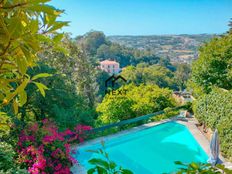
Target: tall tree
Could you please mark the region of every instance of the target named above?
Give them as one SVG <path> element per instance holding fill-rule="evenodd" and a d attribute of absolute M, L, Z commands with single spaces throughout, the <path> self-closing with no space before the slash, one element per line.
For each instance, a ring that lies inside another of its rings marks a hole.
<path fill-rule="evenodd" d="M 181 90 L 182 90 L 186 88 L 186 84 L 188 79 L 189 79 L 190 73 L 191 72 L 190 65 L 186 64 L 180 64 L 176 65 L 177 67 L 177 68 L 174 74 L 175 76 L 175 80 L 180 91 Z"/>
<path fill-rule="evenodd" d="M 88 54 L 92 56 L 96 55 L 97 51 L 97 50 L 101 45 L 106 44 L 107 44 L 106 38 L 103 32 L 95 31 L 91 31 L 87 33 L 81 37 L 77 37 L 76 40 L 81 44 L 83 48 L 86 52 Z"/>
<path fill-rule="evenodd" d="M 66 83 L 72 83 L 76 85 L 76 90 L 80 96 L 82 96 L 86 101 L 87 105 L 91 108 L 93 108 L 95 104 L 96 96 L 96 95 L 98 88 L 96 81 L 96 63 L 92 56 L 86 52 L 84 43 L 80 42 L 78 42 L 74 39 L 72 39 L 67 33 L 62 41 L 62 44 L 64 47 L 68 52 L 68 54 L 62 53 L 64 52 L 54 51 L 47 50 L 45 53 L 40 55 L 40 59 L 47 64 L 52 67 L 56 69 L 61 73 L 68 77 L 69 81 L 66 81 Z"/>
<path fill-rule="evenodd" d="M 232 58 L 231 60 L 232 54 L 232 34 L 231 33 L 225 35 L 221 37 L 212 39 L 211 41 L 200 48 L 200 51 L 199 58 L 193 63 L 192 70 L 191 80 L 189 84 L 196 90 L 196 86 L 203 89 L 203 92 L 207 92 L 206 93 L 210 92 L 213 86 L 223 88 L 228 90 L 232 89 Z"/>
<path fill-rule="evenodd" d="M 228 25 L 229 27 L 229 32 L 231 32 L 232 30 L 232 18 L 231 18 Z"/>
<path fill-rule="evenodd" d="M 93 108 L 95 105 L 96 94 L 97 90 L 96 75 L 96 70 L 94 66 L 93 66 L 91 62 L 88 58 L 87 54 L 83 51 L 78 55 L 78 58 L 76 59 L 77 63 L 77 72 L 78 76 L 76 77 L 77 81 L 77 85 L 78 93 L 86 99 L 88 104 L 90 108 Z"/>

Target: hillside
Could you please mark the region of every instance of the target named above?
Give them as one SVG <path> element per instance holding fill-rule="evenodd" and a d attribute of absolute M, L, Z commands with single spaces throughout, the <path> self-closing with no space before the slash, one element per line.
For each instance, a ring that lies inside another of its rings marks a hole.
<path fill-rule="evenodd" d="M 164 57 L 169 57 L 172 63 L 173 62 L 186 63 L 190 63 L 195 59 L 197 59 L 198 55 L 198 49 L 203 43 L 208 42 L 211 38 L 215 36 L 216 35 L 203 34 L 200 34 L 196 35 L 162 35 L 140 36 L 108 36 L 108 39 L 113 42 L 119 43 L 120 45 L 124 45 L 128 47 L 137 48 L 141 50 L 144 50 L 149 49 L 154 52 L 157 56 Z"/>

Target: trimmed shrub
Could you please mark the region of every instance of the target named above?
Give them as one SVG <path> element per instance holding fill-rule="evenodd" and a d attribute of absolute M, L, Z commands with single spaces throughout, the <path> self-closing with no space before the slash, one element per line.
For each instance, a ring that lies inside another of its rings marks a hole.
<path fill-rule="evenodd" d="M 215 129 L 217 128 L 219 132 L 221 146 L 221 150 L 225 157 L 230 158 L 232 157 L 232 103 L 232 91 L 229 91 L 217 88 L 214 88 L 210 93 L 202 96 L 196 101 L 194 102 L 193 109 L 196 117 L 199 121 L 199 122 L 203 123 L 208 127 L 214 130 Z"/>

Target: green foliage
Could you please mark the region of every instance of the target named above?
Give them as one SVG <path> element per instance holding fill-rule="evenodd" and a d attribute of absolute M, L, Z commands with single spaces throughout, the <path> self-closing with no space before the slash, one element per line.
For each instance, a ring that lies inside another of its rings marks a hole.
<path fill-rule="evenodd" d="M 98 32 L 90 31 L 80 38 L 77 38 L 78 42 L 80 42 L 80 43 L 87 52 L 92 56 L 96 54 L 97 53 L 97 49 L 102 45 L 107 44 L 106 38 L 103 32 Z"/>
<path fill-rule="evenodd" d="M 231 31 L 232 29 L 232 19 L 231 17 L 228 25 L 230 27 L 229 31 Z"/>
<path fill-rule="evenodd" d="M 102 142 L 102 149 L 94 150 L 88 150 L 88 152 L 97 154 L 100 157 L 98 158 L 94 158 L 89 160 L 88 162 L 92 165 L 95 166 L 86 172 L 89 174 L 99 173 L 97 174 L 134 174 L 130 170 L 122 168 L 121 166 L 117 166 L 117 164 L 111 160 L 110 159 L 108 154 L 105 149 L 104 142 Z"/>
<path fill-rule="evenodd" d="M 193 64 L 192 69 L 192 76 L 188 83 L 189 88 L 192 88 L 194 94 L 197 99 L 193 105 L 193 110 L 196 117 L 201 123 L 212 129 L 218 129 L 220 138 L 221 150 L 224 156 L 231 159 L 232 153 L 231 144 L 232 134 L 232 119 L 231 121 L 232 113 L 232 95 L 231 91 L 232 87 L 232 63 L 231 59 L 232 55 L 232 34 L 228 33 L 222 37 L 214 38 L 208 43 L 201 47 L 199 59 Z"/>
<path fill-rule="evenodd" d="M 201 47 L 199 57 L 194 63 L 192 67 L 192 76 L 191 80 L 193 88 L 197 86 L 201 87 L 204 92 L 207 93 L 211 91 L 213 86 L 223 88 L 228 90 L 232 89 L 232 59 L 231 61 L 232 53 L 232 34 L 228 34 L 219 38 L 215 38 L 213 39 L 208 43 Z"/>
<path fill-rule="evenodd" d="M 76 72 L 75 69 L 77 68 L 76 63 L 76 58 L 79 54 L 79 50 L 80 51 L 76 46 L 68 34 L 64 34 L 64 38 L 61 40 L 60 45 L 65 51 L 56 50 L 49 48 L 45 50 L 41 53 L 39 55 L 39 61 L 57 70 L 59 74 L 63 74 L 68 77 L 66 78 L 71 80 L 71 82 L 76 84 L 75 81 L 75 76 Z M 45 47 L 48 47 L 47 44 L 44 44 Z"/>
<path fill-rule="evenodd" d="M 122 76 L 126 78 L 128 80 L 136 84 L 155 84 L 162 88 L 163 87 L 168 87 L 175 90 L 182 90 L 186 88 L 186 83 L 189 77 L 190 72 L 190 68 L 189 65 L 183 64 L 178 64 L 174 65 L 178 68 L 173 72 L 164 66 L 157 65 L 153 65 L 149 66 L 150 65 L 145 63 L 141 63 L 136 66 L 137 67 L 131 66 L 129 66 L 123 69 L 122 74 Z"/>
<path fill-rule="evenodd" d="M 177 174 L 231 174 L 232 172 L 231 170 L 227 169 L 222 165 L 219 164 L 215 166 L 213 166 L 210 164 L 201 163 L 197 163 L 193 162 L 189 164 L 185 164 L 179 161 L 177 161 L 174 163 L 181 166 L 179 171 L 175 172 Z"/>
<path fill-rule="evenodd" d="M 97 91 L 98 101 L 102 102 L 101 101 L 103 98 L 105 94 L 105 82 L 110 76 L 107 72 L 100 70 L 99 69 L 96 73 L 96 81 L 98 85 L 98 93 Z"/>
<path fill-rule="evenodd" d="M 232 154 L 232 148 L 231 150 L 232 144 L 231 140 L 232 138 L 232 104 L 231 106 L 232 100 L 232 91 L 228 91 L 221 89 L 216 89 L 218 88 L 214 89 L 208 94 L 201 96 L 198 100 L 194 102 L 193 109 L 194 112 L 196 117 L 199 121 L 212 129 L 216 129 L 217 128 L 219 133 L 220 139 L 220 145 L 221 151 L 225 156 L 226 157 L 231 158 Z"/>
<path fill-rule="evenodd" d="M 93 122 L 94 111 L 91 110 L 86 106 L 87 104 L 81 96 L 77 93 L 75 84 L 65 82 L 69 81 L 68 76 L 64 76 L 60 74 L 54 69 L 42 63 L 39 63 L 39 66 L 32 69 L 27 73 L 35 77 L 34 74 L 38 74 L 43 71 L 43 76 L 49 76 L 45 79 L 38 79 L 40 84 L 44 84 L 50 89 L 46 91 L 46 96 L 41 96 L 34 85 L 30 84 L 27 86 L 26 90 L 29 95 L 27 101 L 24 106 L 20 109 L 21 113 L 21 120 L 26 122 L 31 120 L 35 120 L 37 121 L 41 120 L 45 118 L 52 118 L 57 124 L 59 128 L 64 129 L 68 127 L 72 128 L 78 123 L 88 123 L 90 126 Z M 53 76 L 48 75 L 53 73 Z"/>
<path fill-rule="evenodd" d="M 59 34 L 55 31 L 68 24 L 65 22 L 56 21 L 57 18 L 63 11 L 54 8 L 54 7 L 44 4 L 50 0 L 39 0 L 35 1 L 23 0 L 19 2 L 13 1 L 5 0 L 0 2 L 0 46 L 0 74 L 1 72 L 0 81 L 0 98 L 1 106 L 9 104 L 11 100 L 13 100 L 15 111 L 17 113 L 17 107 L 23 105 L 26 100 L 26 94 L 24 90 L 27 85 L 33 81 L 27 73 L 28 68 L 36 65 L 37 59 L 37 53 L 43 50 L 41 44 L 45 42 L 51 45 L 56 45 L 59 40 L 52 39 Z M 43 94 L 45 87 L 38 84 L 37 85 Z M 18 99 L 15 99 L 16 95 Z"/>
<path fill-rule="evenodd" d="M 85 99 L 86 99 L 86 103 L 88 104 L 89 108 L 91 108 L 95 107 L 96 95 L 97 88 L 96 77 L 96 73 L 95 68 L 87 56 L 88 55 L 84 52 L 80 52 L 78 59 L 76 59 L 76 63 L 78 64 L 77 71 L 77 77 L 76 75 L 78 93 Z"/>
<path fill-rule="evenodd" d="M 76 38 L 78 45 L 81 45 L 88 55 L 92 57 L 95 57 L 95 59 L 100 60 L 111 59 L 116 61 L 120 63 L 120 66 L 124 67 L 130 65 L 130 64 L 135 65 L 139 64 L 140 63 L 145 62 L 149 64 L 157 64 L 159 63 L 161 59 L 155 55 L 155 54 L 148 50 L 142 50 L 134 49 L 119 45 L 120 44 L 110 42 L 105 36 L 104 33 L 96 31 L 90 31 L 84 35 Z"/>
<path fill-rule="evenodd" d="M 193 111 L 193 103 L 192 102 L 188 102 L 184 105 L 184 109 L 186 109 L 188 111 L 192 113 Z"/>
<path fill-rule="evenodd" d="M 174 74 L 168 69 L 164 67 L 157 65 L 148 66 L 147 64 L 139 64 L 135 67 L 133 66 L 129 66 L 122 71 L 122 76 L 128 80 L 136 84 L 153 84 L 157 85 L 162 88 L 165 87 L 174 88 L 172 89 L 177 89 L 174 79 Z"/>
<path fill-rule="evenodd" d="M 89 54 L 84 50 L 85 46 L 82 44 L 78 45 L 76 41 L 71 38 L 67 33 L 61 43 L 68 53 L 69 54 L 58 51 L 50 50 L 45 51 L 43 54 L 40 54 L 40 60 L 48 65 L 53 68 L 57 70 L 57 72 L 65 75 L 65 83 L 76 85 L 76 90 L 80 96 L 85 99 L 85 104 L 91 108 L 95 107 L 96 100 L 96 95 L 98 87 L 96 80 L 97 74 L 95 66 L 95 62 Z"/>
<path fill-rule="evenodd" d="M 156 121 L 158 121 L 170 118 L 176 116 L 180 113 L 179 109 L 175 110 L 175 108 L 173 111 L 173 108 L 168 107 L 164 109 L 164 113 L 153 117 L 149 120 L 153 122 Z"/>
<path fill-rule="evenodd" d="M 180 91 L 185 89 L 187 84 L 186 84 L 188 79 L 189 79 L 190 74 L 191 70 L 189 65 L 187 64 L 177 64 L 177 66 L 176 64 L 177 68 L 174 74 L 175 76 L 175 81 L 177 84 Z"/>
<path fill-rule="evenodd" d="M 124 120 L 135 117 L 132 107 L 134 103 L 132 99 L 131 99 L 126 96 L 120 97 L 112 97 L 112 98 L 109 96 L 104 98 L 102 103 L 98 105 L 97 110 L 98 112 L 102 113 L 99 119 L 104 123 L 112 122 L 116 122 L 122 120 Z"/>
<path fill-rule="evenodd" d="M 119 90 L 123 90 L 127 91 L 126 94 L 121 95 L 117 95 L 107 94 L 104 98 L 101 104 L 98 104 L 97 111 L 101 114 L 99 118 L 103 123 L 108 123 L 115 122 L 131 118 L 158 111 L 165 109 L 167 107 L 171 107 L 175 105 L 174 101 L 171 94 L 172 94 L 170 90 L 166 89 L 162 89 L 155 85 L 142 85 L 138 86 L 132 84 L 121 87 Z"/>
<path fill-rule="evenodd" d="M 5 136 L 9 135 L 10 131 L 11 120 L 9 116 L 4 112 L 0 112 L 0 121 L 1 119 L 0 126 L 0 139 Z"/>
<path fill-rule="evenodd" d="M 4 142 L 0 142 L 0 173 L 11 174 L 13 173 L 18 174 L 26 174 L 27 172 L 28 171 L 19 168 L 16 163 L 15 160 L 16 153 L 14 151 L 11 145 Z"/>

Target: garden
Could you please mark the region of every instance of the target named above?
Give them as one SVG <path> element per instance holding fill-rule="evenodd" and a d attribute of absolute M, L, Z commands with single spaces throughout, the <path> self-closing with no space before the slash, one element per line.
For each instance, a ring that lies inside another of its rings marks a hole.
<path fill-rule="evenodd" d="M 231 60 L 232 54 L 232 35 L 231 31 L 210 41 L 201 47 L 199 58 L 191 65 L 174 65 L 168 60 L 158 57 L 150 51 L 128 48 L 109 41 L 102 32 L 90 32 L 80 37 L 73 38 L 67 33 L 62 33 L 61 29 L 70 23 L 58 19 L 64 11 L 49 5 L 50 0 L 23 0 L 19 1 L 3 0 L 0 4 L 0 145 L 0 173 L 63 174 L 72 173 L 71 168 L 79 162 L 71 156 L 76 150 L 71 147 L 90 139 L 113 133 L 146 123 L 142 121 L 138 123 L 109 130 L 100 134 L 89 133 L 92 129 L 164 110 L 162 115 L 153 118 L 148 121 L 155 121 L 176 116 L 179 110 L 171 110 L 182 105 L 174 99 L 172 94 L 174 90 L 191 89 L 196 100 L 186 109 L 192 109 L 200 123 L 212 129 L 218 129 L 221 142 L 221 152 L 230 161 L 232 154 L 232 104 L 232 64 Z M 122 74 L 130 83 L 125 84 L 116 90 L 123 89 L 127 91 L 124 95 L 104 95 L 104 85 L 105 79 L 109 78 L 109 74 L 96 68 L 101 60 L 111 55 L 124 67 Z M 133 172 L 111 161 L 110 156 L 102 143 L 103 147 L 90 153 L 98 153 L 102 158 L 89 160 L 94 167 L 87 172 L 92 173 L 114 174 L 118 173 L 129 174 Z M 220 165 L 216 166 L 196 163 L 186 164 L 176 161 L 176 165 L 180 165 L 180 170 L 176 173 L 217 173 L 222 170 L 231 172 Z"/>

